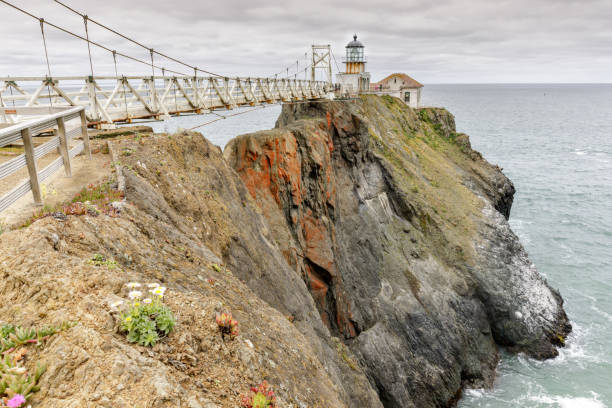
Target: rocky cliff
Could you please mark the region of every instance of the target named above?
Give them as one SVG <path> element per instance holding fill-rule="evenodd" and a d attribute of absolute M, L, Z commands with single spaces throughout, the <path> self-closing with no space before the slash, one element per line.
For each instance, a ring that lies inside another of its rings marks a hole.
<path fill-rule="evenodd" d="M 385 407 L 451 406 L 463 386 L 491 386 L 499 345 L 540 358 L 554 357 L 570 329 L 560 295 L 541 278 L 507 222 L 515 188 L 498 167 L 491 165 L 471 148 L 467 135 L 456 133 L 453 116 L 443 109 L 410 110 L 397 99 L 368 96 L 359 100 L 285 105 L 274 130 L 245 135 L 234 139 L 225 149 L 226 160 L 236 169 L 266 218 L 276 243 L 293 269 L 306 282 L 326 327 L 355 353 Z"/>
<path fill-rule="evenodd" d="M 539 275 L 507 223 L 514 187 L 502 173 L 470 148 L 468 137 L 455 132 L 453 117 L 442 108 L 413 111 L 394 99 L 367 97 L 360 100 L 286 105 L 275 129 L 238 137 L 222 152 L 196 132 L 109 140 L 116 171 L 109 171 L 110 186 L 125 195 L 125 201 L 113 203 L 111 211 L 75 211 L 57 211 L 24 227 L 0 234 L 0 321 L 27 327 L 70 321 L 78 323 L 44 341 L 46 346 L 18 352 L 29 369 L 39 362 L 48 367 L 31 402 L 36 407 L 237 407 L 248 388 L 266 379 L 275 390 L 279 407 L 445 407 L 454 404 L 463 386 L 491 386 L 500 346 L 538 358 L 552 357 L 570 329 L 560 297 Z M 112 305 L 126 295 L 126 282 L 154 282 L 169 287 L 165 301 L 178 320 L 171 334 L 152 348 L 134 345 L 118 332 L 117 314 Z M 219 311 L 231 311 L 240 324 L 240 334 L 234 339 L 222 337 L 214 320 Z"/>

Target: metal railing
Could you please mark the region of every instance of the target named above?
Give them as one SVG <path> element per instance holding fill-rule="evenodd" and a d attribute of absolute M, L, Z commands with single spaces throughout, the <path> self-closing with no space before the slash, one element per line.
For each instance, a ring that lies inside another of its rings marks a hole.
<path fill-rule="evenodd" d="M 268 103 L 287 102 L 323 98 L 330 89 L 329 83 L 322 81 L 313 81 L 283 78 L 232 78 L 189 76 L 147 76 L 89 77 L 0 77 L 0 106 L 8 107 L 13 106 L 29 107 L 42 106 L 86 106 L 86 117 L 90 124 L 121 122 L 129 122 L 133 119 L 153 118 L 157 119 L 182 113 L 203 113 L 217 109 L 232 109 L 239 106 L 251 106 Z M 0 123 L 17 123 L 20 119 L 14 114 L 0 115 Z"/>
<path fill-rule="evenodd" d="M 30 107 L 0 108 L 0 116 L 7 115 L 18 115 L 22 117 L 35 114 L 38 118 L 24 121 L 20 123 L 0 129 L 0 148 L 19 141 L 23 142 L 24 153 L 12 159 L 0 164 L 0 180 L 9 177 L 26 166 L 30 177 L 19 182 L 7 193 L 0 197 L 0 213 L 28 192 L 32 191 L 35 204 L 42 205 L 42 197 L 40 183 L 52 175 L 63 166 L 68 177 L 72 176 L 71 159 L 83 151 L 91 158 L 91 154 L 84 106 L 70 108 Z M 55 150 L 60 152 L 60 156 L 41 170 L 38 170 L 37 160 Z M 50 131 L 54 134 L 50 140 L 36 147 L 33 142 L 33 136 Z M 79 125 L 68 130 L 67 122 L 79 119 Z M 83 139 L 70 148 L 69 144 L 71 140 L 79 136 Z"/>

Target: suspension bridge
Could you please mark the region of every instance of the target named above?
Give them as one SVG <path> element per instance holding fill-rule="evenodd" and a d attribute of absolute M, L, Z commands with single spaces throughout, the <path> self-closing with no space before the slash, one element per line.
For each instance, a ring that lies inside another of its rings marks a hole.
<path fill-rule="evenodd" d="M 300 67 L 300 59 L 271 76 L 261 77 L 223 75 L 201 68 L 148 46 L 58 0 L 53 2 L 83 23 L 83 33 L 78 33 L 5 0 L 0 0 L 0 7 L 5 7 L 4 12 L 20 13 L 36 21 L 40 29 L 35 35 L 40 36 L 46 71 L 45 76 L 0 76 L 0 147 L 13 146 L 22 153 L 8 160 L 0 159 L 0 185 L 8 185 L 11 189 L 0 197 L 0 213 L 31 190 L 36 205 L 42 205 L 41 183 L 63 167 L 67 177 L 72 175 L 71 162 L 76 155 L 83 154 L 91 158 L 88 128 L 109 129 L 115 128 L 117 124 L 136 123 L 143 120 L 164 120 L 174 116 L 214 114 L 219 118 L 199 126 L 272 104 L 304 102 L 333 97 L 332 60 L 333 56 L 330 45 L 312 45 L 310 62 Z M 89 72 L 76 76 L 53 76 L 53 62 L 49 58 L 48 30 L 53 30 L 81 41 L 87 46 Z M 93 25 L 120 38 L 121 44 L 140 47 L 148 58 L 143 59 L 128 52 L 115 49 L 91 38 L 89 29 Z M 92 48 L 107 53 L 113 59 L 114 75 L 96 75 L 96 60 L 92 56 Z M 143 69 L 143 75 L 123 75 L 119 73 L 121 61 L 140 64 Z M 219 114 L 214 112 L 251 106 L 256 107 L 231 114 Z M 44 168 L 40 169 L 44 157 L 55 151 L 57 158 L 50 161 L 46 159 Z M 324 78 L 317 80 L 317 73 L 321 71 Z M 28 178 L 20 179 L 26 169 Z"/>
<path fill-rule="evenodd" d="M 219 110 L 230 110 L 238 107 L 312 100 L 326 98 L 333 89 L 332 78 L 331 49 L 329 45 L 312 45 L 312 62 L 301 70 L 297 59 L 295 73 L 292 65 L 269 77 L 231 77 L 205 70 L 156 50 L 124 34 L 57 0 L 55 2 L 83 21 L 84 33 L 80 34 L 38 16 L 5 0 L 0 0 L 2 4 L 39 22 L 42 47 L 46 64 L 46 75 L 40 77 L 0 76 L 0 127 L 18 123 L 36 114 L 51 114 L 62 108 L 84 106 L 88 125 L 100 128 L 112 128 L 114 123 L 130 123 L 134 120 L 143 119 L 161 120 L 181 114 L 204 114 Z M 52 76 L 52 64 L 48 56 L 48 43 L 46 32 L 50 28 L 87 43 L 90 73 L 80 76 Z M 112 33 L 126 42 L 143 48 L 150 57 L 148 61 L 111 48 L 91 39 L 88 27 L 93 24 Z M 109 53 L 114 60 L 115 76 L 94 76 L 95 62 L 92 58 L 91 47 L 98 48 Z M 118 75 L 117 60 L 121 58 L 142 64 L 151 74 L 132 76 Z M 168 69 L 163 66 L 163 60 L 188 69 L 189 73 Z M 323 69 L 327 76 L 326 80 L 315 80 L 316 69 Z M 310 72 L 310 79 L 297 79 L 303 73 L 305 77 Z"/>

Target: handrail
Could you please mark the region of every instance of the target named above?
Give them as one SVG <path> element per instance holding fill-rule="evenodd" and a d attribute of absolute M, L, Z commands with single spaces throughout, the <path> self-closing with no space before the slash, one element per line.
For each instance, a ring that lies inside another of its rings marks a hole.
<path fill-rule="evenodd" d="M 86 108 L 82 106 L 76 106 L 78 107 L 68 108 L 62 111 L 39 118 L 23 122 L 0 129 L 0 141 L 3 136 L 19 132 L 24 129 L 31 128 L 62 117 L 69 116 L 70 114 L 77 113 L 82 111 Z M 9 108 L 2 108 L 5 109 L 11 109 Z"/>
<path fill-rule="evenodd" d="M 85 107 L 78 106 L 65 108 L 58 112 L 48 114 L 42 117 L 26 121 L 4 128 L 0 129 L 0 146 L 22 139 L 24 147 L 24 153 L 12 159 L 0 164 L 0 179 L 8 177 L 25 167 L 28 168 L 29 178 L 17 183 L 14 188 L 0 198 L 0 213 L 24 195 L 31 190 L 36 205 L 42 205 L 40 182 L 46 179 L 63 166 L 68 177 L 72 175 L 70 159 L 83 150 L 91 158 L 85 113 Z M 80 119 L 80 132 L 83 140 L 70 149 L 69 144 L 71 138 L 74 134 L 74 130 L 66 131 L 66 122 L 76 117 Z M 55 149 L 59 150 L 60 156 L 39 172 L 37 168 L 37 160 Z M 48 128 L 53 128 L 54 137 L 42 145 L 34 147 L 32 137 Z M 36 109 L 49 111 L 49 107 L 28 107 L 27 111 L 31 114 L 36 114 Z M 10 110 L 10 108 L 0 108 L 0 110 Z"/>

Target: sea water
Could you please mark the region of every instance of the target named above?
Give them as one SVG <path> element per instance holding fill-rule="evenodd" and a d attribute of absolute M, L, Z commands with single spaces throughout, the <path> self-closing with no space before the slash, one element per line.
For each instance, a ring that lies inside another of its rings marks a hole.
<path fill-rule="evenodd" d="M 574 329 L 557 359 L 542 361 L 503 352 L 493 390 L 467 390 L 458 407 L 509 407 L 612 408 L 612 85 L 427 85 L 423 90 L 423 105 L 446 107 L 455 115 L 457 130 L 469 134 L 473 147 L 492 163 L 500 165 L 517 188 L 510 222 L 540 272 L 552 286 L 559 289 L 565 301 L 565 307 Z M 222 147 L 237 134 L 272 128 L 281 108 L 273 106 L 216 122 L 198 129 L 212 142 Z M 166 122 L 152 124 L 156 131 L 169 131 L 196 126 L 218 117 L 209 115 L 173 118 Z"/>
<path fill-rule="evenodd" d="M 541 362 L 519 355 L 502 354 L 494 390 L 467 391 L 459 407 L 524 407 L 595 408 L 612 406 L 612 85 L 439 85 L 424 87 L 423 100 L 424 105 L 445 106 L 454 114 L 458 131 L 469 134 L 473 147 L 492 163 L 499 164 L 517 189 L 509 221 L 541 274 L 545 276 L 551 286 L 559 289 L 565 301 L 565 307 L 574 329 L 558 358 Z"/>

